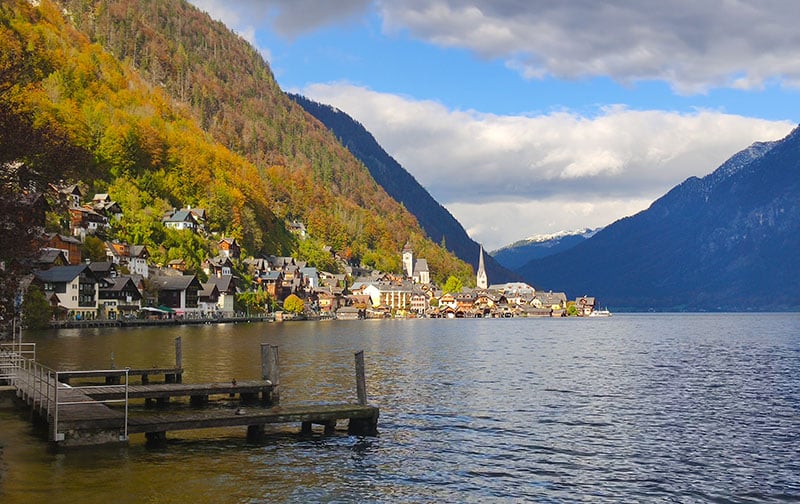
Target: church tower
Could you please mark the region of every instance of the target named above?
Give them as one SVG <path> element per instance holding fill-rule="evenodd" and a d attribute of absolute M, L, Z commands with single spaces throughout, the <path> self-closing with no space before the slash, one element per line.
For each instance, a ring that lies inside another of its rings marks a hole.
<path fill-rule="evenodd" d="M 483 249 L 481 244 L 480 249 L 479 262 L 476 281 L 477 288 L 484 289 L 488 289 L 488 280 L 484 265 Z"/>
<path fill-rule="evenodd" d="M 402 261 L 403 269 L 407 277 L 412 277 L 414 264 L 413 257 L 413 253 L 410 242 L 407 241 L 402 251 Z"/>

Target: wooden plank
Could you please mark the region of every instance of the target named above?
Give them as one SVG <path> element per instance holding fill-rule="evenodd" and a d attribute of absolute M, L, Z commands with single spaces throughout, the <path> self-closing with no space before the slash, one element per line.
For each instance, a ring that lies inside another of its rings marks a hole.
<path fill-rule="evenodd" d="M 317 405 L 279 406 L 271 408 L 221 409 L 162 413 L 130 417 L 128 429 L 129 433 L 162 432 L 180 430 L 257 425 L 277 423 L 300 423 L 304 422 L 323 423 L 343 419 L 377 419 L 379 412 L 377 407 L 352 404 L 332 404 L 330 405 Z"/>
<path fill-rule="evenodd" d="M 183 374 L 183 368 L 159 368 L 155 367 L 153 368 L 133 368 L 128 371 L 129 376 L 135 376 L 177 374 Z M 93 371 L 59 371 L 59 378 L 65 378 L 69 379 L 73 378 L 92 377 L 120 376 L 123 369 L 112 373 L 107 371 Z"/>
<path fill-rule="evenodd" d="M 224 382 L 189 384 L 178 383 L 162 384 L 132 385 L 128 387 L 128 398 L 163 398 L 198 395 L 258 394 L 273 387 L 269 380 L 254 380 L 250 381 Z M 76 387 L 89 397 L 99 400 L 122 399 L 125 395 L 125 385 L 106 385 L 104 386 L 96 386 Z"/>

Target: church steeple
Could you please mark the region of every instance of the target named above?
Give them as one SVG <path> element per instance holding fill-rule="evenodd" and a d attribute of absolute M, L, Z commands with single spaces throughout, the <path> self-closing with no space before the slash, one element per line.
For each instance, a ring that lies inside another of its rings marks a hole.
<path fill-rule="evenodd" d="M 477 288 L 484 289 L 488 289 L 488 280 L 484 265 L 484 261 L 483 248 L 481 244 L 480 249 L 479 258 L 479 262 L 476 281 Z"/>

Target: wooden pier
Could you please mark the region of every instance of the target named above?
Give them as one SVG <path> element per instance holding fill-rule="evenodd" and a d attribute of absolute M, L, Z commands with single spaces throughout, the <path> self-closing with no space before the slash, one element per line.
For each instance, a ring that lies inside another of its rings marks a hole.
<path fill-rule="evenodd" d="M 280 405 L 280 383 L 277 346 L 261 344 L 262 380 L 255 380 L 191 384 L 176 383 L 176 377 L 182 374 L 180 337 L 176 341 L 176 368 L 153 368 L 153 373 L 127 369 L 115 369 L 60 372 L 46 368 L 17 349 L 0 348 L 0 365 L 14 372 L 1 375 L 0 380 L 12 384 L 17 394 L 31 409 L 33 419 L 48 426 L 49 440 L 57 446 L 69 447 L 115 443 L 128 443 L 130 433 L 144 433 L 148 443 L 163 443 L 168 431 L 247 426 L 247 440 L 256 442 L 263 439 L 266 424 L 300 423 L 300 433 L 311 434 L 313 425 L 323 425 L 325 435 L 335 432 L 338 420 L 348 420 L 347 433 L 354 435 L 377 435 L 378 408 L 367 404 L 362 351 L 355 354 L 358 403 Z M 102 377 L 109 384 L 79 386 L 76 381 Z M 149 383 L 149 377 L 157 374 L 165 375 L 165 383 Z M 179 397 L 189 397 L 188 409 L 183 401 L 179 407 L 169 401 Z M 131 375 L 141 377 L 142 384 L 130 384 Z M 138 403 L 132 405 L 131 400 L 144 400 L 144 408 Z M 73 387 L 65 382 L 75 380 Z M 223 400 L 210 402 L 216 396 Z"/>

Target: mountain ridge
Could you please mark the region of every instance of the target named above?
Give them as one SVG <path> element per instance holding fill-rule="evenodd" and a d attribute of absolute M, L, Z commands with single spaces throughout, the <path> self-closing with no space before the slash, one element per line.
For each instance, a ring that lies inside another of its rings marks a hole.
<path fill-rule="evenodd" d="M 713 172 L 702 178 L 690 177 L 658 199 L 646 210 L 614 222 L 591 238 L 567 251 L 528 263 L 518 270 L 532 285 L 562 288 L 572 292 L 593 292 L 606 304 L 617 309 L 696 310 L 780 310 L 800 308 L 800 294 L 795 291 L 800 279 L 800 269 L 793 258 L 800 244 L 800 127 L 778 142 L 755 144 L 734 155 Z"/>
<path fill-rule="evenodd" d="M 585 228 L 580 230 L 562 231 L 554 233 L 534 235 L 505 246 L 489 253 L 492 257 L 505 267 L 514 271 L 523 266 L 531 260 L 545 257 L 570 249 L 594 235 L 603 228 Z"/>

